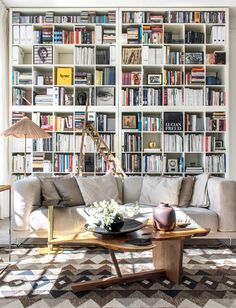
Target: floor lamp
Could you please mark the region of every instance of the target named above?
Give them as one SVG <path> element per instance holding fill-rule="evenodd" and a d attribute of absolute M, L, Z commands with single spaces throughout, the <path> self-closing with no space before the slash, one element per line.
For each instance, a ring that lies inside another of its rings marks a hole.
<path fill-rule="evenodd" d="M 30 119 L 28 117 L 24 117 L 23 119 L 14 124 L 10 127 L 4 131 L 0 134 L 7 137 L 12 136 L 18 138 L 24 138 L 25 142 L 24 143 L 24 176 L 26 176 L 26 149 L 27 139 L 51 138 L 52 137 L 37 125 Z"/>

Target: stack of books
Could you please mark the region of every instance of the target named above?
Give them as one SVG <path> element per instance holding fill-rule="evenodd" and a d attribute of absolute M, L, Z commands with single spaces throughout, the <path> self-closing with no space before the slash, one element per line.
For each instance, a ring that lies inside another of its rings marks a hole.
<path fill-rule="evenodd" d="M 214 112 L 211 114 L 206 116 L 206 131 L 226 131 L 226 122 L 225 113 L 223 112 Z"/>
<path fill-rule="evenodd" d="M 83 128 L 85 117 L 85 113 L 83 112 L 75 112 L 75 130 L 78 131 L 82 130 Z"/>
<path fill-rule="evenodd" d="M 32 166 L 33 172 L 39 172 L 48 173 L 52 172 L 52 162 L 49 160 L 45 160 L 44 157 L 44 153 L 34 153 L 33 155 L 33 159 Z"/>
<path fill-rule="evenodd" d="M 92 85 L 93 83 L 93 74 L 88 72 L 76 71 L 75 74 L 75 84 L 80 85 L 84 84 L 85 85 Z"/>
<path fill-rule="evenodd" d="M 116 30 L 113 28 L 104 28 L 103 31 L 103 36 L 102 40 L 103 44 L 115 44 L 116 40 Z"/>
<path fill-rule="evenodd" d="M 13 71 L 12 74 L 12 83 L 15 85 L 31 85 L 32 83 L 32 72 L 25 72 Z"/>
<path fill-rule="evenodd" d="M 53 23 L 54 21 L 54 12 L 50 11 L 49 11 L 45 13 L 45 23 Z"/>
<path fill-rule="evenodd" d="M 204 84 L 205 80 L 205 72 L 204 67 L 192 67 L 191 71 L 186 73 L 185 83 L 188 85 L 195 84 Z"/>
<path fill-rule="evenodd" d="M 146 22 L 149 23 L 163 23 L 164 21 L 164 16 L 159 14 L 156 14 L 148 12 L 146 14 Z"/>
<path fill-rule="evenodd" d="M 127 43 L 130 44 L 138 44 L 142 43 L 142 28 L 140 27 L 128 27 L 127 30 Z"/>
<path fill-rule="evenodd" d="M 199 166 L 190 166 L 186 167 L 186 173 L 191 174 L 199 174 L 204 172 L 203 167 Z"/>
<path fill-rule="evenodd" d="M 144 25 L 143 28 L 143 43 L 146 44 L 162 44 L 163 38 L 163 30 L 162 26 L 157 26 L 159 25 L 154 26 Z"/>
<path fill-rule="evenodd" d="M 38 93 L 34 92 L 34 104 L 37 106 L 48 106 L 53 105 L 53 92 L 54 92 L 53 88 L 47 88 L 46 90 L 46 94 L 36 94 Z"/>

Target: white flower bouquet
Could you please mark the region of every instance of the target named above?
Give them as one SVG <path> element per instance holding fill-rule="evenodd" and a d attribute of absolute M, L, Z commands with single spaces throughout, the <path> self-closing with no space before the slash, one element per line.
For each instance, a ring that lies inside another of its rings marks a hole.
<path fill-rule="evenodd" d="M 121 205 L 116 202 L 112 199 L 111 201 L 103 201 L 95 202 L 87 208 L 87 213 L 89 214 L 89 218 L 86 224 L 86 228 L 91 231 L 94 231 L 97 226 L 99 226 L 109 231 L 119 231 L 124 223 L 124 218 L 132 217 L 138 214 L 140 207 L 138 203 L 133 204 L 133 206 L 127 206 Z"/>

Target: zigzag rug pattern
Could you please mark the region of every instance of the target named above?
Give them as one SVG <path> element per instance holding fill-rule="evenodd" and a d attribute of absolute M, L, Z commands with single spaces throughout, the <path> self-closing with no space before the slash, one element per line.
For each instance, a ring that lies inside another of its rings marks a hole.
<path fill-rule="evenodd" d="M 236 307 L 236 252 L 222 245 L 217 248 L 208 248 L 204 247 L 186 247 L 184 254 L 184 274 L 182 284 L 177 285 L 165 278 L 124 285 L 118 285 L 102 289 L 98 289 L 89 292 L 73 293 L 70 288 L 71 283 L 102 277 L 108 277 L 115 273 L 110 256 L 104 249 L 97 248 L 66 250 L 62 253 L 57 255 L 39 255 L 36 248 L 26 248 L 14 249 L 12 255 L 13 262 L 0 276 L 0 307 L 16 308 L 20 307 L 43 308 L 53 307 L 58 308 L 67 308 L 79 307 L 96 308 L 100 307 L 109 308 L 121 308 L 168 307 L 195 308 L 199 307 L 212 308 Z M 134 271 L 148 270 L 152 268 L 151 255 L 150 251 L 142 253 L 116 253 L 122 272 L 127 273 Z M 7 261 L 6 251 L 0 250 L 0 261 Z"/>

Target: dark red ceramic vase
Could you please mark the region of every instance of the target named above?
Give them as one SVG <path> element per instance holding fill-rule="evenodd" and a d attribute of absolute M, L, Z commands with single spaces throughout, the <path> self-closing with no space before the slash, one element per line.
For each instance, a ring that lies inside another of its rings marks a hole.
<path fill-rule="evenodd" d="M 154 226 L 157 230 L 164 231 L 170 231 L 174 229 L 176 224 L 176 219 L 175 210 L 167 203 L 161 202 L 158 206 L 153 209 L 153 212 Z"/>

